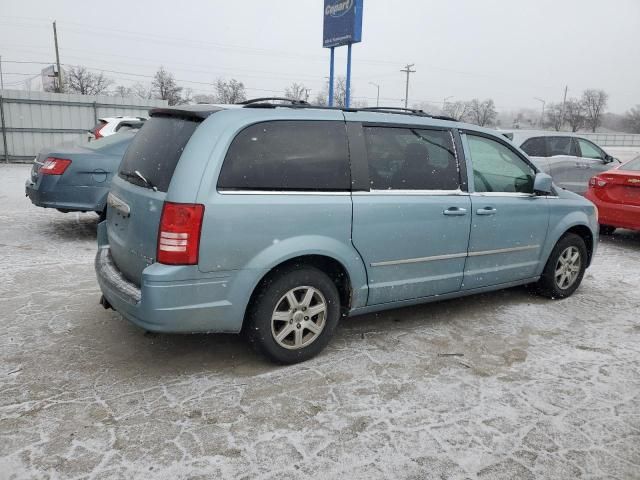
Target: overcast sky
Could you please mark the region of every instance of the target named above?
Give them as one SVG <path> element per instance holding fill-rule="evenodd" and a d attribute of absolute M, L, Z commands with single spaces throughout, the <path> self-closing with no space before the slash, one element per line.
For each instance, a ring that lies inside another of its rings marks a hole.
<path fill-rule="evenodd" d="M 493 98 L 499 110 L 512 110 L 520 107 L 541 108 L 535 97 L 550 101 L 561 101 L 565 85 L 569 86 L 569 97 L 579 96 L 584 88 L 602 88 L 610 94 L 609 110 L 621 113 L 640 102 L 640 0 L 364 0 L 363 42 L 354 46 L 353 85 L 355 98 L 375 104 L 376 88 L 368 82 L 380 84 L 381 104 L 398 105 L 404 96 L 404 75 L 399 71 L 406 63 L 414 63 L 417 72 L 411 76 L 410 103 L 451 101 L 475 98 Z M 195 93 L 211 93 L 209 83 L 218 77 L 243 80 L 250 96 L 281 94 L 286 86 L 295 81 L 312 89 L 312 98 L 322 87 L 328 72 L 328 50 L 322 48 L 322 20 L 323 0 L 225 0 L 221 1 L 113 0 L 96 1 L 0 0 L 0 44 L 6 88 L 40 70 L 40 65 L 7 63 L 3 61 L 54 61 L 51 21 L 58 21 L 61 62 L 117 72 L 104 72 L 118 84 L 128 85 L 137 81 L 150 82 L 149 76 L 162 64 Z M 337 74 L 346 72 L 346 48 L 340 48 L 337 57 Z"/>

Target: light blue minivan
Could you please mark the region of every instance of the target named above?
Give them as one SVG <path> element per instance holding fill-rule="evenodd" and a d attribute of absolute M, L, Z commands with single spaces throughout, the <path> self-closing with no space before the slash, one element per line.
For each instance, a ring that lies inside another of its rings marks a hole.
<path fill-rule="evenodd" d="M 277 363 L 293 363 L 308 359 L 325 348 L 341 317 L 534 283 L 540 293 L 551 298 L 569 297 L 578 287 L 596 251 L 598 224 L 595 206 L 578 195 L 552 186 L 551 177 L 537 171 L 525 154 L 497 132 L 412 110 L 320 108 L 298 102 L 278 103 L 268 98 L 239 105 L 202 105 L 155 109 L 129 147 L 111 186 L 106 220 L 98 225 L 99 248 L 95 265 L 104 308 L 113 308 L 145 330 L 164 332 L 243 332 L 258 350 Z"/>

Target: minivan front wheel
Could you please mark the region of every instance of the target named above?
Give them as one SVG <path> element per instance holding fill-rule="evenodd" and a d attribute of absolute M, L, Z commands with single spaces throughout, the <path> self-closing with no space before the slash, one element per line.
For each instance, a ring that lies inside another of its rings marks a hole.
<path fill-rule="evenodd" d="M 548 260 L 542 275 L 538 283 L 538 290 L 541 295 L 551 298 L 565 298 L 573 294 L 580 284 L 584 275 L 588 259 L 586 246 L 584 240 L 576 234 L 568 233 L 560 239 L 554 248 Z"/>
<path fill-rule="evenodd" d="M 340 297 L 334 282 L 322 271 L 313 267 L 304 266 L 285 270 L 277 273 L 264 281 L 248 310 L 247 323 L 245 331 L 252 346 L 274 362 L 288 364 L 304 361 L 318 354 L 328 343 L 337 325 L 340 315 Z"/>

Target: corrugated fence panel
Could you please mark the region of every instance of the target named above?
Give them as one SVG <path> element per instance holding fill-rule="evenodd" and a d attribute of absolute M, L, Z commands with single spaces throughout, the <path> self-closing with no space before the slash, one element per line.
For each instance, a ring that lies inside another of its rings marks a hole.
<path fill-rule="evenodd" d="M 0 142 L 0 159 L 12 161 L 30 161 L 42 148 L 68 142 L 84 142 L 87 138 L 87 131 L 95 125 L 97 117 L 134 116 L 148 117 L 148 110 L 153 107 L 166 106 L 167 102 L 162 100 L 104 96 L 88 96 L 73 94 L 63 94 L 43 92 L 31 92 L 20 90 L 5 90 L 0 92 L 2 111 L 4 118 L 3 138 Z M 5 155 L 4 140 L 6 140 L 7 150 Z"/>

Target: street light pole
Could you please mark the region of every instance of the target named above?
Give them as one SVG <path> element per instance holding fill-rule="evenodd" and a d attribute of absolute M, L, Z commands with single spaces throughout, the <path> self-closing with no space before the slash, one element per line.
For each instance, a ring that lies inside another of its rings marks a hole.
<path fill-rule="evenodd" d="M 540 126 L 543 127 L 544 121 L 545 104 L 546 104 L 545 100 L 542 99 L 537 97 L 534 97 L 534 99 L 541 102 L 542 106 L 542 111 L 541 115 Z"/>
<path fill-rule="evenodd" d="M 376 106 L 377 107 L 379 107 L 379 102 L 380 86 L 377 84 L 373 82 L 369 82 L 369 84 L 375 86 L 377 89 Z"/>

